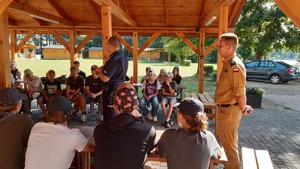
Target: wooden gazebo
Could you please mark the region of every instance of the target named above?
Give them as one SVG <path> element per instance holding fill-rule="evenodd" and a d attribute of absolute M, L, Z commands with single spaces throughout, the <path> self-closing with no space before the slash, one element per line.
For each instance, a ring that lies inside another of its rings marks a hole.
<path fill-rule="evenodd" d="M 217 44 L 217 40 L 206 49 L 204 47 L 206 37 L 217 37 L 221 34 L 227 32 L 234 32 L 233 28 L 238 18 L 246 0 L 75 0 L 71 1 L 67 0 L 0 0 L 0 57 L 0 87 L 5 87 L 10 85 L 9 76 L 9 60 L 14 58 L 14 54 L 19 51 L 33 34 L 51 34 L 70 52 L 70 65 L 75 59 L 75 55 L 94 35 L 99 34 L 103 36 L 103 45 L 112 34 L 116 35 L 125 47 L 133 54 L 134 66 L 133 74 L 134 76 L 134 81 L 137 81 L 138 57 L 158 36 L 178 36 L 200 57 L 199 71 L 199 92 L 203 92 L 203 86 L 204 58 Z M 149 36 L 150 38 L 138 49 L 138 36 Z M 200 45 L 196 46 L 189 41 L 188 37 L 198 37 L 200 40 Z M 76 46 L 75 41 L 75 35 L 86 35 L 83 41 Z M 121 38 L 124 36 L 133 36 L 133 46 L 130 46 L 126 41 Z M 26 37 L 17 45 L 16 34 L 26 34 Z M 69 43 L 60 37 L 61 34 L 68 34 L 70 38 Z M 107 48 L 103 48 L 103 53 L 104 63 L 108 58 Z M 218 61 L 218 70 L 222 66 L 220 61 Z M 9 56 L 9 48 L 12 54 Z"/>

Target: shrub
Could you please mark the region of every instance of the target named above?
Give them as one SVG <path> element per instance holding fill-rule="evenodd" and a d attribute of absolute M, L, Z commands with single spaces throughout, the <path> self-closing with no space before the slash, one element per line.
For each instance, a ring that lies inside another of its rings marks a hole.
<path fill-rule="evenodd" d="M 183 60 L 181 64 L 183 66 L 190 66 L 191 64 L 191 60 Z"/>
<path fill-rule="evenodd" d="M 254 87 L 250 88 L 246 88 L 246 95 L 254 95 L 261 96 L 266 92 L 262 89 L 257 87 Z"/>
<path fill-rule="evenodd" d="M 214 70 L 213 65 L 204 65 L 204 74 L 206 75 L 210 75 L 213 71 Z"/>

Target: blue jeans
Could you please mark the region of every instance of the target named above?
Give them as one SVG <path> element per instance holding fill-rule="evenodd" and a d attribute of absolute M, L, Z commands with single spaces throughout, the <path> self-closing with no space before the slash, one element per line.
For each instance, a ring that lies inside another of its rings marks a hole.
<path fill-rule="evenodd" d="M 157 116 L 158 112 L 159 105 L 158 98 L 159 97 L 155 96 L 150 99 L 150 103 L 152 107 L 151 113 L 153 117 Z M 145 115 L 145 113 L 149 113 L 149 111 L 147 107 L 146 106 L 148 102 L 147 100 L 143 97 L 140 102 L 139 106 L 143 114 Z"/>

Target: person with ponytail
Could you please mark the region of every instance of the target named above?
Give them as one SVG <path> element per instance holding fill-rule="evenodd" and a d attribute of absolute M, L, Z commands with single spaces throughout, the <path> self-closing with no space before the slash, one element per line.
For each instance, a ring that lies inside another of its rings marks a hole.
<path fill-rule="evenodd" d="M 179 111 L 177 115 L 177 119 L 178 125 L 182 127 L 178 129 L 170 129 L 165 131 L 162 135 L 157 144 L 159 154 L 162 158 L 166 154 L 168 169 L 182 169 L 187 167 L 187 165 L 189 169 L 206 169 L 209 167 L 210 159 L 218 159 L 221 155 L 221 149 L 215 137 L 211 132 L 207 130 L 208 126 L 208 119 L 204 112 L 203 104 L 199 100 L 192 98 L 185 98 L 179 105 Z"/>

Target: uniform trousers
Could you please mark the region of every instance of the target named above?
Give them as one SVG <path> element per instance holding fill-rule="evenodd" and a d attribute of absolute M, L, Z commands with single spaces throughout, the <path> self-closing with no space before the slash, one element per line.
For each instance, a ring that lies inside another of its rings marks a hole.
<path fill-rule="evenodd" d="M 217 109 L 216 119 L 216 123 L 217 137 L 219 137 L 224 148 L 228 161 L 226 165 L 225 166 L 226 169 L 239 169 L 239 165 L 238 144 L 238 130 L 242 116 L 242 113 L 238 105 L 231 105 L 233 106 L 223 107 L 219 106 Z"/>

